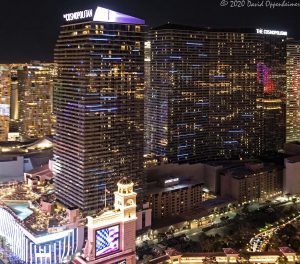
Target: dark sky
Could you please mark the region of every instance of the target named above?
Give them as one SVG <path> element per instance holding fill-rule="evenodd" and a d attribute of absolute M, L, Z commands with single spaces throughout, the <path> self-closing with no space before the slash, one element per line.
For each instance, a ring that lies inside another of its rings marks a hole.
<path fill-rule="evenodd" d="M 294 36 L 300 40 L 300 7 L 289 7 L 272 9 L 265 7 L 260 8 L 246 7 L 240 8 L 220 7 L 221 0 L 1 0 L 0 5 L 1 14 L 0 17 L 0 63 L 21 62 L 29 62 L 32 60 L 51 61 L 53 57 L 53 50 L 60 26 L 63 22 L 62 15 L 69 12 L 88 9 L 98 5 L 141 18 L 146 20 L 146 23 L 151 26 L 155 26 L 169 22 L 174 23 L 198 26 L 225 27 L 260 27 L 270 29 L 277 29 L 289 31 L 289 36 Z M 285 2 L 287 2 L 300 4 L 300 0 L 290 0 Z M 251 0 L 253 4 L 255 2 L 267 1 L 268 0 Z M 274 2 L 281 2 L 284 0 L 270 0 Z"/>

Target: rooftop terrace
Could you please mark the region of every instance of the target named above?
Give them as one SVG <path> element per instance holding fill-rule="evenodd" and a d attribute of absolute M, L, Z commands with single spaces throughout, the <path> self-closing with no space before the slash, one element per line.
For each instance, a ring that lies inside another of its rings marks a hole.
<path fill-rule="evenodd" d="M 53 232 L 53 228 L 59 228 L 62 230 L 75 227 L 81 223 L 82 217 L 78 211 L 78 218 L 81 221 L 73 222 L 70 221 L 70 211 L 60 203 L 56 202 L 55 195 L 53 191 L 53 186 L 50 184 L 40 186 L 33 192 L 30 187 L 24 183 L 12 183 L 12 184 L 0 187 L 0 206 L 13 215 L 17 222 L 18 222 L 28 231 L 34 235 L 37 236 Z"/>

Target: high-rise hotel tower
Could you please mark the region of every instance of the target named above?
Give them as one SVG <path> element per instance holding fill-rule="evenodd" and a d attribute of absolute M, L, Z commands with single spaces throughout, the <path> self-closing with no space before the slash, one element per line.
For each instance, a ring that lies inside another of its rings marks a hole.
<path fill-rule="evenodd" d="M 111 205 L 116 184 L 123 176 L 130 177 L 136 185 L 136 191 L 140 192 L 143 188 L 143 132 L 144 88 L 144 21 L 140 19 L 100 7 L 63 15 L 66 21 L 61 29 L 55 50 L 55 59 L 58 69 L 58 76 L 55 83 L 54 96 L 54 108 L 57 120 L 54 152 L 55 164 L 55 184 L 58 199 L 66 205 L 78 207 L 85 211 L 103 208 L 106 200 Z"/>
<path fill-rule="evenodd" d="M 23 139 L 30 138 L 41 138 L 47 135 L 51 135 L 54 133 L 53 128 L 54 123 L 52 98 L 53 92 L 53 79 L 55 75 L 55 68 L 54 64 L 46 63 L 41 63 L 37 61 L 24 66 L 20 66 L 17 70 L 18 86 L 18 98 L 17 96 L 18 103 L 20 131 L 21 136 Z"/>
<path fill-rule="evenodd" d="M 300 141 L 300 42 L 290 41 L 287 46 L 287 130 L 286 141 L 289 142 L 296 141 Z"/>
<path fill-rule="evenodd" d="M 145 119 L 146 153 L 165 157 L 171 162 L 196 162 L 213 159 L 259 156 L 264 152 L 277 151 L 282 148 L 285 138 L 286 49 L 286 32 L 281 31 L 258 29 L 232 30 L 208 29 L 168 24 L 151 30 L 148 37 L 146 57 L 147 77 L 145 95 Z"/>
<path fill-rule="evenodd" d="M 7 141 L 8 139 L 9 126 L 10 114 L 10 109 L 11 87 L 11 75 L 9 65 L 0 65 L 0 141 Z"/>

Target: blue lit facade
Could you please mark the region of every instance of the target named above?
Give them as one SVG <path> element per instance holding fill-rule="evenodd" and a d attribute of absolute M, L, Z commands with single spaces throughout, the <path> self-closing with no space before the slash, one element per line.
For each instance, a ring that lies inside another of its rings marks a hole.
<path fill-rule="evenodd" d="M 55 182 L 58 200 L 69 206 L 75 206 L 85 211 L 97 209 L 104 207 L 105 188 L 111 192 L 107 196 L 108 204 L 112 204 L 112 194 L 118 180 L 126 175 L 134 180 L 138 193 L 143 189 L 143 127 L 144 93 L 144 21 L 113 11 L 97 7 L 94 18 L 67 22 L 61 28 L 60 35 L 55 48 L 55 59 L 58 69 L 58 77 L 55 84 L 54 95 L 54 105 L 57 121 L 54 151 L 55 162 Z M 65 15 L 69 20 L 81 14 L 81 12 Z"/>
<path fill-rule="evenodd" d="M 284 125 L 285 111 L 284 98 L 286 91 L 285 55 L 286 47 L 286 36 L 281 36 L 256 34 L 256 30 L 238 30 L 227 31 L 198 28 L 168 24 L 151 30 L 148 35 L 149 41 L 146 59 L 146 68 L 149 72 L 146 83 L 145 100 L 145 116 L 146 154 L 152 154 L 165 157 L 171 162 L 197 162 L 208 160 L 258 156 L 265 152 L 272 151 L 277 151 L 282 148 L 284 141 Z M 259 63 L 263 63 L 271 69 L 268 73 L 268 84 L 259 82 L 257 71 Z M 275 91 L 266 92 L 266 88 L 278 87 Z"/>
<path fill-rule="evenodd" d="M 190 37 L 190 32 L 164 29 L 158 31 L 152 30 L 149 34 L 149 43 L 150 53 L 146 67 L 146 72 L 148 67 L 150 74 L 146 83 L 145 112 L 145 123 L 146 153 L 153 153 L 159 156 L 167 156 L 169 160 L 176 162 L 199 159 L 204 158 L 202 150 L 207 149 L 209 143 L 206 139 L 206 131 L 208 130 L 209 114 L 209 96 L 207 87 L 209 70 L 207 66 L 208 56 L 208 46 L 205 34 L 197 33 L 197 38 Z M 200 80 L 198 76 L 206 77 Z"/>

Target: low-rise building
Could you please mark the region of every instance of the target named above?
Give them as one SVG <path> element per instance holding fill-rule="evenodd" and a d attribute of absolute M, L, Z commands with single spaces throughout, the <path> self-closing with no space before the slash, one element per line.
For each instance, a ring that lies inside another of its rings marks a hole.
<path fill-rule="evenodd" d="M 137 220 L 136 227 L 137 231 L 139 231 L 151 228 L 152 222 L 152 209 L 150 208 L 150 204 L 149 202 L 142 204 L 141 208 L 138 208 L 137 213 Z"/>
<path fill-rule="evenodd" d="M 23 181 L 24 177 L 24 173 L 30 172 L 35 169 L 40 170 L 43 165 L 48 166 L 50 160 L 53 156 L 52 149 L 52 137 L 47 137 L 37 140 L 31 140 L 24 142 L 17 141 L 15 142 L 0 142 L 0 184 L 13 181 Z M 49 166 L 51 166 L 52 162 Z"/>
<path fill-rule="evenodd" d="M 285 159 L 285 163 L 284 182 L 284 193 L 294 195 L 300 195 L 300 156 L 294 156 Z"/>
<path fill-rule="evenodd" d="M 166 254 L 154 259 L 149 261 L 150 264 L 171 264 L 175 263 L 188 264 L 192 263 L 196 264 L 215 263 L 222 263 L 226 264 L 231 263 L 244 263 L 242 262 L 251 263 L 278 263 L 281 258 L 284 259 L 285 263 L 295 263 L 298 261 L 299 257 L 296 252 L 291 249 L 287 247 L 280 247 L 277 251 L 267 252 L 238 252 L 231 248 L 223 248 L 222 252 L 181 253 L 173 249 L 166 250 Z"/>
<path fill-rule="evenodd" d="M 24 157 L 22 156 L 5 155 L 5 156 L 0 155 L 0 183 L 14 181 L 22 181 L 24 170 Z"/>
<path fill-rule="evenodd" d="M 46 164 L 25 173 L 24 174 L 24 180 L 28 185 L 28 181 L 35 179 L 39 182 L 38 183 L 42 184 L 46 181 L 50 181 L 53 177 L 53 174 L 51 170 L 50 169 L 49 164 Z"/>
<path fill-rule="evenodd" d="M 181 181 L 178 177 L 165 179 L 159 183 L 153 183 L 152 185 L 148 184 L 148 199 L 150 203 L 150 207 L 152 210 L 152 215 L 154 219 L 159 219 L 179 215 L 191 211 L 196 208 L 198 208 L 202 200 L 203 190 L 203 184 L 201 183 L 190 181 Z"/>
<path fill-rule="evenodd" d="M 282 192 L 282 178 L 283 170 L 274 164 L 252 163 L 242 164 L 240 166 L 236 166 L 224 170 L 221 175 L 221 196 L 230 196 L 234 199 L 238 201 L 239 203 L 248 202 L 260 201 L 269 199 L 272 197 L 280 195 Z"/>
<path fill-rule="evenodd" d="M 284 153 L 289 156 L 291 156 L 300 155 L 300 142 L 296 141 L 291 142 L 285 143 L 284 148 Z"/>

